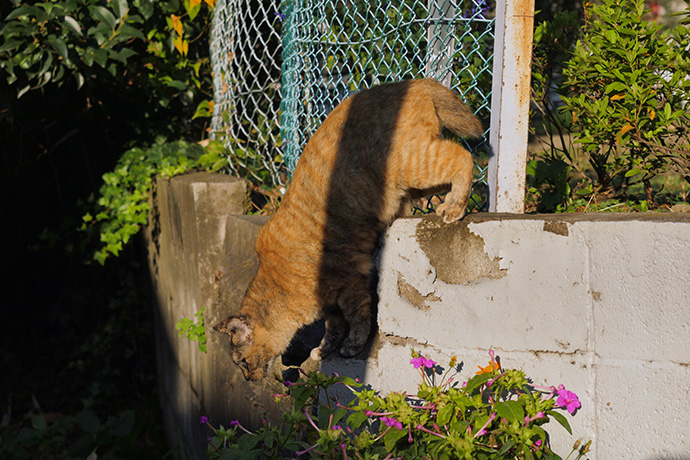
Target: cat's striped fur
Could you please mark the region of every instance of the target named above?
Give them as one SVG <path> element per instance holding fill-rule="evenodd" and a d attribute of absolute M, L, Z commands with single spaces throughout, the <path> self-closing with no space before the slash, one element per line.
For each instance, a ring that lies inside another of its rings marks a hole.
<path fill-rule="evenodd" d="M 372 255 L 379 235 L 395 218 L 405 213 L 413 196 L 423 196 L 423 191 L 451 185 L 451 190 L 437 212 L 447 224 L 464 217 L 470 191 L 473 162 L 470 153 L 456 143 L 441 137 L 442 125 L 459 136 L 481 137 L 483 130 L 480 122 L 455 94 L 434 80 L 422 79 L 382 85 L 352 95 L 336 107 L 306 145 L 287 193 L 279 209 L 260 232 L 256 245 L 261 267 L 246 293 L 240 312 L 217 325 L 215 329 L 229 334 L 234 359 L 247 379 L 262 379 L 271 360 L 284 352 L 298 329 L 325 316 L 327 332 L 319 348 L 311 352 L 314 357 L 324 356 L 338 348 L 343 356 L 353 356 L 361 351 L 370 333 L 371 317 L 369 283 L 372 273 Z"/>

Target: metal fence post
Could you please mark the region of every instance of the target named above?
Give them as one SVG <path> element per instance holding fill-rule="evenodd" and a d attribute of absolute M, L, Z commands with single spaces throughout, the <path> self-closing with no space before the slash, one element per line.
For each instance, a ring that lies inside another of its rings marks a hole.
<path fill-rule="evenodd" d="M 534 0 L 498 0 L 496 8 L 495 39 L 492 92 L 490 141 L 493 151 L 488 168 L 488 183 L 490 191 L 489 204 L 489 212 L 524 213 L 525 175 L 527 152 L 530 95 L 531 61 L 533 37 L 534 11 Z"/>

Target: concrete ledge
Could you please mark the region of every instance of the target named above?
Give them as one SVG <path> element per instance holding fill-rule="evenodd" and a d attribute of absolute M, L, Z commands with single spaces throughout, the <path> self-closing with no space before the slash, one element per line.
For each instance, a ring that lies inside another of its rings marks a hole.
<path fill-rule="evenodd" d="M 456 224 L 444 225 L 434 217 L 400 219 L 387 231 L 379 262 L 378 332 L 365 356 L 347 360 L 332 357 L 322 363 L 322 370 L 358 377 L 381 391 L 415 391 L 417 378 L 408 361 L 411 346 L 443 363 L 455 354 L 465 364 L 460 379 L 474 374 L 476 365 L 486 365 L 488 348 L 494 348 L 506 367 L 521 368 L 539 384 L 564 385 L 578 394 L 584 406 L 571 422 L 574 438 L 556 424 L 551 430 L 557 451 L 565 454 L 576 437 L 595 440 L 589 459 L 690 460 L 690 419 L 684 413 L 690 399 L 690 214 L 643 214 L 527 215 L 473 214 Z M 248 184 L 226 176 L 193 175 L 159 182 L 154 197 L 155 208 L 147 234 L 151 269 L 158 296 L 157 350 L 162 404 L 170 438 L 186 447 L 189 458 L 204 458 L 206 431 L 197 417 L 207 415 L 216 426 L 238 418 L 248 427 L 258 427 L 262 416 L 278 421 L 281 409 L 271 399 L 282 387 L 272 378 L 258 384 L 245 382 L 230 360 L 226 338 L 208 330 L 208 354 L 201 354 L 192 343 L 178 337 L 173 325 L 205 306 L 207 326 L 236 311 L 257 266 L 253 245 L 265 218 L 241 215 Z"/>

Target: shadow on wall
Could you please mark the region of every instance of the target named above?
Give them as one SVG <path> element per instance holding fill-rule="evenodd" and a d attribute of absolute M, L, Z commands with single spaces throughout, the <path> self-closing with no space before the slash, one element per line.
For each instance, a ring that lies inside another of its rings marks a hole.
<path fill-rule="evenodd" d="M 370 353 L 372 331 L 376 324 L 376 294 L 377 280 L 375 262 L 377 248 L 386 225 L 381 219 L 387 166 L 398 123 L 398 118 L 408 90 L 408 81 L 382 87 L 375 93 L 364 91 L 351 96 L 347 113 L 343 121 L 334 117 L 320 134 L 322 139 L 312 139 L 312 142 L 328 142 L 329 138 L 338 137 L 338 144 L 332 166 L 322 165 L 329 160 L 320 155 L 317 161 L 298 169 L 294 177 L 303 184 L 322 181 L 327 184 L 320 265 L 318 275 L 318 297 L 326 312 L 325 322 L 329 327 L 325 329 L 323 320 L 300 330 L 293 340 L 282 361 L 286 365 L 301 364 L 326 333 L 327 348 L 335 348 L 334 355 L 340 353 L 347 357 L 356 355 L 364 361 Z M 296 378 L 295 370 L 290 370 L 284 375 L 288 380 Z M 304 177 L 310 174 L 324 174 L 323 178 Z M 364 341 L 368 344 L 362 352 L 361 345 Z M 313 190 L 314 195 L 324 191 Z"/>
<path fill-rule="evenodd" d="M 376 323 L 376 298 L 375 253 L 382 234 L 387 225 L 384 207 L 391 205 L 384 202 L 388 165 L 393 144 L 400 128 L 399 117 L 409 89 L 409 80 L 395 84 L 379 87 L 376 92 L 361 92 L 351 96 L 351 102 L 338 144 L 337 154 L 331 175 L 326 203 L 326 221 L 324 225 L 323 255 L 319 272 L 319 295 L 323 305 L 329 307 L 327 319 L 336 328 L 347 333 L 339 350 L 341 354 L 348 357 L 360 351 L 360 344 L 367 340 Z"/>

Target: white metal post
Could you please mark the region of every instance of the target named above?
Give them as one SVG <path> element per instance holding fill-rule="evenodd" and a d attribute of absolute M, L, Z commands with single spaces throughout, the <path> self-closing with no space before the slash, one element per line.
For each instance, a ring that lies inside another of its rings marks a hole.
<path fill-rule="evenodd" d="M 456 13 L 457 7 L 452 1 L 428 0 L 427 5 L 429 13 L 430 25 L 427 29 L 428 44 L 427 51 L 427 57 L 425 77 L 438 79 L 441 83 L 447 87 L 451 86 L 452 79 L 451 64 L 451 54 L 455 47 L 454 28 L 451 21 Z M 445 19 L 449 23 L 444 23 Z M 443 78 L 439 78 L 444 74 Z"/>
<path fill-rule="evenodd" d="M 489 204 L 489 212 L 524 213 L 525 180 L 528 134 L 531 67 L 534 15 L 534 0 L 498 0 L 496 8 L 495 36 L 491 112 L 490 143 L 493 151 L 488 168 L 488 183 L 490 191 Z"/>

